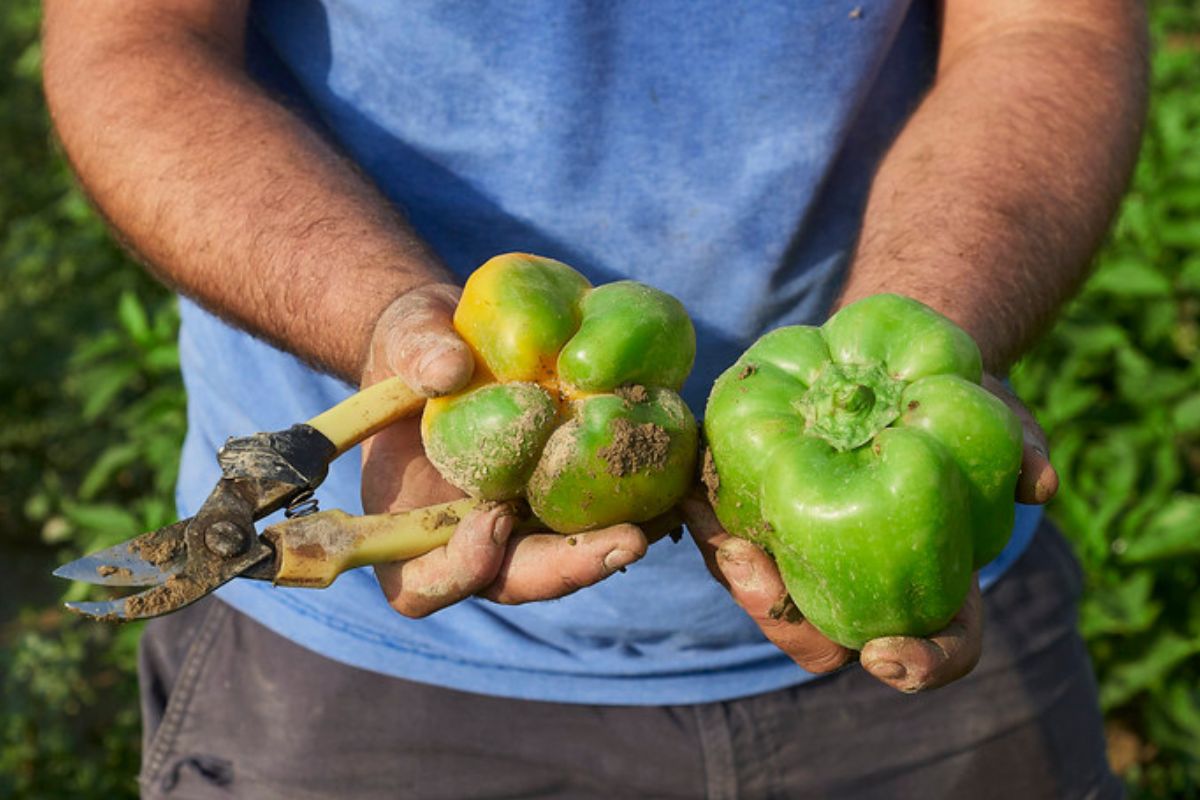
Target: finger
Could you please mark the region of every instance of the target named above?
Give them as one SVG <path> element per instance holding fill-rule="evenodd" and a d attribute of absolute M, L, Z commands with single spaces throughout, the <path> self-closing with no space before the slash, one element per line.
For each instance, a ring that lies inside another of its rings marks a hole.
<path fill-rule="evenodd" d="M 390 605 L 403 615 L 416 618 L 425 616 L 476 593 L 493 581 L 505 556 L 505 550 L 515 522 L 515 513 L 510 506 L 503 504 L 473 512 L 460 523 L 447 544 L 420 557 L 401 562 L 376 566 L 376 574 Z"/>
<path fill-rule="evenodd" d="M 1000 381 L 990 375 L 984 375 L 982 385 L 999 398 L 1011 409 L 1021 422 L 1023 434 L 1023 452 L 1016 493 L 1017 502 L 1032 504 L 1043 504 L 1049 501 L 1057 491 L 1059 483 L 1058 476 L 1049 459 L 1048 440 L 1044 431 L 1028 408 Z"/>
<path fill-rule="evenodd" d="M 831 641 L 801 616 L 790 599 L 777 568 L 770 556 L 750 542 L 731 537 L 716 550 L 716 563 L 734 600 L 758 625 L 767 638 L 809 672 L 820 673 L 832 671 L 853 660 L 854 652 Z"/>
<path fill-rule="evenodd" d="M 733 537 L 722 528 L 705 495 L 695 492 L 680 503 L 680 509 L 710 571 L 731 593 L 734 599 L 755 621 L 768 639 L 809 672 L 822 673 L 837 669 L 854 658 L 854 652 L 831 641 L 804 619 L 790 598 L 775 563 L 765 552 L 748 542 Z"/>
<path fill-rule="evenodd" d="M 641 529 L 632 524 L 623 524 L 604 529 L 571 535 L 555 534 L 528 534 L 516 538 L 505 554 L 494 581 L 481 592 L 482 596 L 500 603 L 513 604 L 563 597 L 579 589 L 596 583 L 644 556 L 649 544 Z"/>
<path fill-rule="evenodd" d="M 694 491 L 681 500 L 678 507 L 689 530 L 698 543 L 713 549 L 717 548 L 731 537 L 723 528 L 706 497 L 700 489 Z"/>
<path fill-rule="evenodd" d="M 711 574 L 728 589 L 728 582 L 717 563 L 717 551 L 722 544 L 732 538 L 721 526 L 710 504 L 701 492 L 695 491 L 680 502 L 679 507 L 689 532 L 696 544 Z"/>
<path fill-rule="evenodd" d="M 386 369 L 386 374 L 399 374 L 415 391 L 428 396 L 445 395 L 463 387 L 470 379 L 474 366 L 474 359 L 468 346 L 455 331 L 452 321 L 460 292 L 457 287 L 444 284 L 422 286 L 401 296 L 384 311 L 376 325 L 368 371 L 375 375 Z"/>
<path fill-rule="evenodd" d="M 913 693 L 943 686 L 968 674 L 979 660 L 982 646 L 982 601 L 977 579 L 962 608 L 947 627 L 927 639 L 908 637 L 884 637 L 867 642 L 861 653 L 860 661 L 865 670 L 884 683 L 906 693 Z"/>

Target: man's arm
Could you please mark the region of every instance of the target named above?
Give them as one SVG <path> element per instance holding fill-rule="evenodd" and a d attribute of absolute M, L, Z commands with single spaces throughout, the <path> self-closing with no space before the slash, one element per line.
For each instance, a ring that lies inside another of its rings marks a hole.
<path fill-rule="evenodd" d="M 45 89 L 59 136 L 85 189 L 124 239 L 162 279 L 235 324 L 351 382 L 359 382 L 373 326 L 385 307 L 408 288 L 450 279 L 437 260 L 363 177 L 324 140 L 247 78 L 242 62 L 247 0 L 155 0 L 49 0 L 45 4 Z"/>
<path fill-rule="evenodd" d="M 1141 4 L 1132 0 L 1015 0 L 999 3 L 945 0 L 939 65 L 935 84 L 886 156 L 872 186 L 860 241 L 839 305 L 879 292 L 905 293 L 941 311 L 976 337 L 988 372 L 1002 374 L 1077 287 L 1107 227 L 1135 160 L 1146 99 L 1146 27 Z M 710 568 L 772 641 L 810 671 L 825 672 L 845 664 L 853 655 L 804 622 L 779 613 L 786 590 L 773 563 L 763 551 L 724 532 L 703 499 L 696 496 L 685 505 L 685 515 Z M 964 676 L 975 665 L 980 650 L 982 604 L 977 587 L 949 627 L 927 639 L 889 637 L 868 643 L 859 655 L 864 668 L 883 682 L 906 692 L 932 688 Z M 1041 431 L 1029 415 L 990 374 L 984 384 L 1010 403 L 1021 417 L 1027 440 L 1016 498 L 1025 503 L 1045 502 L 1058 486 Z"/>
<path fill-rule="evenodd" d="M 1136 158 L 1147 94 L 1147 43 L 1143 4 L 1134 0 L 1015 0 L 996 4 L 945 0 L 936 86 L 916 111 L 883 162 L 872 187 L 859 245 L 839 304 L 884 291 L 907 294 L 943 312 L 970 332 L 981 346 L 986 371 L 1002 374 L 1045 326 L 1080 283 L 1113 215 Z"/>
<path fill-rule="evenodd" d="M 352 383 L 371 384 L 397 373 L 426 395 L 450 392 L 467 383 L 473 367 L 472 355 L 450 325 L 459 294 L 435 256 L 343 156 L 247 77 L 242 64 L 247 0 L 47 0 L 44 7 L 45 88 L 58 133 L 86 190 L 126 242 L 161 278 L 233 323 Z M 385 594 L 394 608 L 408 616 L 421 616 L 478 593 L 500 602 L 514 603 L 558 597 L 595 582 L 641 557 L 649 544 L 639 527 L 625 524 L 580 535 L 572 548 L 565 536 L 533 534 L 512 537 L 512 509 L 499 505 L 464 518 L 448 544 L 420 558 L 375 567 Z M 404 420 L 364 442 L 363 505 L 368 512 L 398 511 L 450 499 L 461 494 L 442 480 L 423 453 L 417 420 Z"/>

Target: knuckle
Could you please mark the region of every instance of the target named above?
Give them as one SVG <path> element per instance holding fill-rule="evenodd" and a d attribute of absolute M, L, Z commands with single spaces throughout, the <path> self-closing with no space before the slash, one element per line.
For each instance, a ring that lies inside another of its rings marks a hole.
<path fill-rule="evenodd" d="M 806 670 L 815 674 L 827 674 L 843 667 L 849 660 L 848 656 L 841 652 L 823 652 L 814 655 L 810 654 L 796 659 L 797 663 Z"/>
<path fill-rule="evenodd" d="M 505 587 L 492 585 L 476 593 L 476 596 L 501 605 L 518 605 L 529 601 L 528 599 L 519 594 L 513 592 Z"/>
<path fill-rule="evenodd" d="M 852 659 L 849 651 L 834 643 L 828 641 L 824 641 L 817 644 L 811 644 L 804 650 L 793 655 L 794 660 L 804 669 L 815 674 L 825 674 L 840 669 Z"/>

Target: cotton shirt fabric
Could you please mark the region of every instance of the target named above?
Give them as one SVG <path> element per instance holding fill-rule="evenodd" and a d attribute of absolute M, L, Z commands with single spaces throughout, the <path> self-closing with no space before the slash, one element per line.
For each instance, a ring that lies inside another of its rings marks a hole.
<path fill-rule="evenodd" d="M 597 284 L 630 277 L 679 297 L 696 322 L 699 355 L 682 395 L 699 416 L 714 378 L 762 333 L 785 324 L 821 324 L 846 274 L 870 180 L 885 149 L 930 82 L 937 47 L 931 3 L 804 0 L 743 4 L 721 0 L 589 3 L 582 0 L 534 0 L 518 3 L 277 0 L 253 4 L 247 53 L 251 71 L 264 87 L 348 153 L 461 279 L 497 252 L 524 251 L 563 260 Z M 774 690 L 812 678 L 764 637 L 706 570 L 696 548 L 687 540 L 658 542 L 629 570 L 561 600 L 507 607 L 472 598 L 417 621 L 390 610 L 369 568 L 348 572 L 327 590 L 284 589 L 253 581 L 233 581 L 219 597 L 273 631 L 324 656 L 370 670 L 438 686 L 498 696 L 573 703 L 643 705 L 712 702 Z M 227 437 L 289 427 L 346 398 L 352 388 L 229 326 L 185 299 L 179 345 L 190 410 L 177 496 L 180 515 L 194 515 L 219 476 L 213 453 Z M 357 452 L 336 461 L 317 495 L 322 507 L 361 513 Z M 1041 511 L 1019 505 L 1012 542 L 981 575 L 985 587 L 996 580 L 1029 543 Z"/>

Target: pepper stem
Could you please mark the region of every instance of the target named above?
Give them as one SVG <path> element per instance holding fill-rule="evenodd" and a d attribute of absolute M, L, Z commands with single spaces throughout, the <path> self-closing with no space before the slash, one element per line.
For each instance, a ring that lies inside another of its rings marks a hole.
<path fill-rule="evenodd" d="M 854 414 L 860 414 L 870 410 L 875 401 L 875 393 L 868 385 L 858 384 L 842 389 L 836 404 L 847 412 Z"/>
<path fill-rule="evenodd" d="M 804 416 L 807 433 L 822 438 L 839 451 L 852 450 L 870 441 L 900 415 L 900 397 L 905 384 L 891 377 L 881 364 L 839 364 L 829 363 L 797 403 L 797 410 Z"/>

